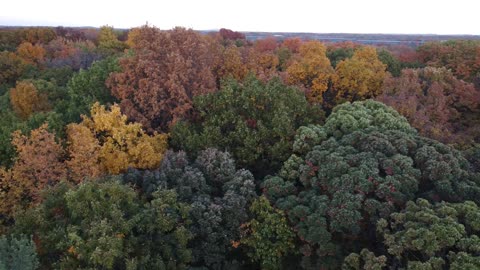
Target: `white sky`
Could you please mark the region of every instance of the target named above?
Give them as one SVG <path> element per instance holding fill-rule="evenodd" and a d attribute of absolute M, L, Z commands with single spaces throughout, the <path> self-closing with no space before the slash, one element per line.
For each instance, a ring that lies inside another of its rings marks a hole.
<path fill-rule="evenodd" d="M 169 29 L 175 26 L 182 26 L 200 30 L 227 28 L 238 31 L 305 32 L 330 33 L 387 33 L 440 34 L 480 34 L 480 1 L 474 0 L 382 0 L 310 0 L 277 1 L 247 0 L 230 1 L 226 0 L 173 0 L 169 1 L 155 0 L 116 1 L 108 0 L 4 0 L 0 6 L 0 25 L 98 26 L 111 25 L 117 28 L 128 28 L 142 25 L 148 22 L 162 29 Z"/>

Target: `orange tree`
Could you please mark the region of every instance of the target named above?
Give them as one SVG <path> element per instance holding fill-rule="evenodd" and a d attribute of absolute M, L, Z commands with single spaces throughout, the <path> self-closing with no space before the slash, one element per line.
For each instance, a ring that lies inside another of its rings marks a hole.
<path fill-rule="evenodd" d="M 324 45 L 317 41 L 310 41 L 301 45 L 299 49 L 299 53 L 291 65 L 286 69 L 288 83 L 292 84 L 299 85 L 305 89 L 307 98 L 310 103 L 323 103 L 323 94 L 328 88 L 330 80 L 333 74 L 333 69 L 330 64 L 330 60 L 326 57 L 326 49 Z"/>

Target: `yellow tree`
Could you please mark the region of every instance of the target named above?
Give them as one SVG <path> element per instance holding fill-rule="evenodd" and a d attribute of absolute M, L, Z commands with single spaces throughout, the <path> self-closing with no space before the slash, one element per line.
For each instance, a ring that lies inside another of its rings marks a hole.
<path fill-rule="evenodd" d="M 113 27 L 106 25 L 108 26 L 102 26 L 99 33 L 98 40 L 98 47 L 101 49 L 109 51 L 120 51 L 124 49 L 125 47 L 124 43 L 118 40 L 117 36 L 114 31 Z"/>
<path fill-rule="evenodd" d="M 125 43 L 129 48 L 133 48 L 138 42 L 141 36 L 141 28 L 137 27 L 129 30 L 127 39 Z"/>
<path fill-rule="evenodd" d="M 46 95 L 40 94 L 35 86 L 32 82 L 26 81 L 17 82 L 16 87 L 10 89 L 10 100 L 12 107 L 19 117 L 23 119 L 27 119 L 32 113 L 40 111 L 44 111 L 49 109 L 48 99 Z"/>
<path fill-rule="evenodd" d="M 67 128 L 67 132 L 70 156 L 71 158 L 67 163 L 76 181 L 80 181 L 85 177 L 94 177 L 104 173 L 115 174 L 125 172 L 129 167 L 141 169 L 151 169 L 157 167 L 162 159 L 163 155 L 167 148 L 167 135 L 154 133 L 151 137 L 143 131 L 141 124 L 137 123 L 127 123 L 127 117 L 122 114 L 118 105 L 113 105 L 109 111 L 103 106 L 96 102 L 92 107 L 91 112 L 92 118 L 83 116 L 83 121 L 79 124 L 70 124 Z"/>
<path fill-rule="evenodd" d="M 334 86 L 336 93 L 336 100 L 338 104 L 344 101 L 350 101 L 361 100 L 375 97 L 381 94 L 381 90 L 386 73 L 386 65 L 379 60 L 375 48 L 367 46 L 358 49 L 350 59 L 343 60 L 338 63 L 336 67 L 336 74 L 334 82 Z"/>
<path fill-rule="evenodd" d="M 307 99 L 312 103 L 323 103 L 323 93 L 328 89 L 328 85 L 333 73 L 333 68 L 332 68 L 329 60 L 326 55 L 326 47 L 321 42 L 315 41 L 310 41 L 302 44 L 299 49 L 299 55 L 296 56 L 292 63 L 287 69 L 287 83 L 298 85 L 306 90 Z"/>
<path fill-rule="evenodd" d="M 28 42 L 24 42 L 17 47 L 17 52 L 18 56 L 28 63 L 33 65 L 37 65 L 43 63 L 46 54 L 46 50 L 40 45 L 33 45 L 32 43 Z"/>
<path fill-rule="evenodd" d="M 231 45 L 225 48 L 221 47 L 220 58 L 220 62 L 216 71 L 215 74 L 219 79 L 223 79 L 230 76 L 237 80 L 243 80 L 247 74 L 248 70 L 243 60 L 241 51 L 242 49 L 233 45 Z"/>
<path fill-rule="evenodd" d="M 67 131 L 68 151 L 71 159 L 66 161 L 67 166 L 70 174 L 70 178 L 75 182 L 79 183 L 85 178 L 93 178 L 100 177 L 104 172 L 99 162 L 100 147 L 100 143 L 90 129 L 84 125 L 76 124 L 71 124 L 67 126 Z"/>

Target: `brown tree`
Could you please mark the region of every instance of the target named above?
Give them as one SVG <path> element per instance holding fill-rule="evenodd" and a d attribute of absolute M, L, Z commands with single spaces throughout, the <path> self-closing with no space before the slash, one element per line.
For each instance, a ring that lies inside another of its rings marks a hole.
<path fill-rule="evenodd" d="M 245 38 L 245 34 L 239 32 L 233 31 L 229 29 L 221 28 L 219 31 L 220 36 L 224 39 L 235 40 L 239 39 L 244 40 Z"/>
<path fill-rule="evenodd" d="M 40 111 L 45 111 L 49 109 L 48 98 L 45 93 L 40 93 L 32 82 L 28 81 L 18 81 L 15 88 L 10 89 L 10 100 L 12 107 L 19 117 L 23 119 L 27 119 L 32 113 Z"/>
<path fill-rule="evenodd" d="M 288 48 L 292 53 L 298 53 L 301 45 L 302 45 L 302 41 L 300 38 L 296 37 L 294 38 L 288 38 L 284 40 L 281 46 L 284 47 Z"/>
<path fill-rule="evenodd" d="M 40 43 L 45 44 L 56 38 L 56 33 L 54 29 L 46 27 L 29 27 L 31 28 L 26 28 L 21 30 L 19 34 L 23 41 L 25 41 L 34 44 Z"/>
<path fill-rule="evenodd" d="M 421 62 L 429 66 L 438 67 L 445 67 L 452 70 L 453 74 L 460 79 L 471 81 L 480 74 L 480 42 L 469 40 L 453 40 L 445 42 L 432 42 L 424 44 L 417 49 L 418 55 Z"/>
<path fill-rule="evenodd" d="M 45 49 L 40 45 L 33 45 L 32 43 L 28 42 L 24 42 L 18 46 L 17 51 L 18 56 L 20 57 L 28 63 L 34 65 L 38 65 L 43 63 L 46 53 Z"/>
<path fill-rule="evenodd" d="M 376 99 L 382 102 L 393 107 L 408 119 L 412 126 L 418 129 L 422 135 L 438 140 L 445 143 L 453 143 L 468 144 L 473 142 L 475 132 L 474 131 L 480 119 L 480 91 L 475 89 L 473 85 L 458 79 L 450 71 L 445 68 L 439 68 L 427 67 L 422 69 L 407 69 L 403 70 L 401 76 L 397 78 L 390 77 L 386 79 L 383 89 L 383 94 Z"/>
<path fill-rule="evenodd" d="M 260 39 L 255 41 L 254 46 L 255 51 L 260 52 L 274 52 L 278 45 L 277 40 L 275 37 L 271 36 L 263 39 Z"/>
<path fill-rule="evenodd" d="M 133 121 L 141 123 L 150 133 L 154 131 L 168 131 L 171 125 L 181 118 L 186 116 L 192 109 L 192 98 L 197 95 L 215 91 L 216 87 L 214 77 L 211 71 L 212 63 L 211 57 L 208 53 L 207 43 L 201 35 L 193 31 L 182 28 L 178 28 L 168 31 L 161 31 L 156 27 L 143 26 L 140 31 L 137 43 L 133 47 L 134 55 L 120 60 L 122 72 L 113 73 L 107 81 L 108 86 L 112 89 L 113 95 L 121 100 L 122 111 Z"/>
<path fill-rule="evenodd" d="M 232 77 L 237 80 L 243 80 L 247 74 L 248 70 L 244 59 L 242 55 L 243 48 L 240 48 L 233 45 L 228 46 L 220 48 L 219 57 L 217 66 L 215 70 L 215 74 L 218 79 L 224 79 L 230 77 Z"/>
<path fill-rule="evenodd" d="M 0 166 L 0 215 L 4 215 L 6 216 L 10 215 L 18 201 L 19 196 L 20 198 L 19 190 L 14 188 L 12 179 L 11 175 L 11 171 L 8 170 Z M 3 221 L 0 221 L 0 225 L 2 225 Z"/>
<path fill-rule="evenodd" d="M 20 57 L 15 53 L 5 51 L 0 53 L 0 84 L 9 83 L 14 83 L 22 75 L 25 70 L 27 66 L 27 62 Z"/>
<path fill-rule="evenodd" d="M 245 59 L 248 72 L 255 74 L 258 78 L 265 82 L 278 75 L 279 58 L 273 51 L 262 49 L 258 49 L 255 47 L 253 48 L 249 48 L 245 50 Z"/>

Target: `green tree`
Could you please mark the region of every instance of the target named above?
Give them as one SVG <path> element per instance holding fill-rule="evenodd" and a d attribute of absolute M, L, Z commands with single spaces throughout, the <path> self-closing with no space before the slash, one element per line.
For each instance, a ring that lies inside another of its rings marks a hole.
<path fill-rule="evenodd" d="M 352 57 L 354 53 L 354 48 L 350 47 L 328 47 L 327 50 L 326 54 L 330 61 L 333 68 L 335 68 L 339 62 L 348 59 Z"/>
<path fill-rule="evenodd" d="M 28 63 L 16 54 L 12 52 L 2 51 L 4 52 L 0 52 L 0 84 L 4 84 L 6 83 L 13 84 L 25 71 L 27 69 Z"/>
<path fill-rule="evenodd" d="M 192 265 L 198 267 L 207 267 L 211 269 L 228 269 L 234 261 L 236 251 L 232 246 L 232 242 L 240 239 L 240 225 L 248 220 L 247 210 L 250 203 L 256 196 L 253 175 L 245 169 L 235 170 L 235 163 L 229 154 L 212 148 L 201 151 L 195 162 L 190 163 L 184 152 L 167 152 L 159 169 L 151 171 L 141 171 L 132 169 L 123 176 L 123 181 L 135 185 L 147 200 L 151 199 L 152 192 L 158 189 L 173 189 L 177 192 L 179 201 L 190 206 L 189 216 L 192 222 L 187 228 L 192 232 L 193 237 L 188 246 L 192 249 Z"/>
<path fill-rule="evenodd" d="M 98 48 L 104 53 L 108 55 L 110 55 L 115 53 L 120 52 L 128 46 L 119 40 L 112 26 L 105 25 L 105 26 L 100 27 L 100 29 L 98 39 Z"/>
<path fill-rule="evenodd" d="M 478 253 L 480 246 L 480 239 L 477 235 L 480 231 L 480 209 L 472 200 L 461 203 L 448 203 L 444 202 L 432 204 L 423 198 L 408 203 L 403 211 L 391 214 L 388 218 L 379 220 L 377 224 L 377 232 L 381 235 L 390 259 L 389 265 L 396 265 L 400 268 L 407 269 L 476 269 L 480 267 L 480 257 Z"/>
<path fill-rule="evenodd" d="M 17 236 L 0 236 L 0 270 L 7 270 L 11 269 L 20 270 L 34 270 L 38 268 L 39 264 L 35 248 L 35 245 L 31 237 L 27 237 L 24 235 Z"/>
<path fill-rule="evenodd" d="M 277 78 L 265 83 L 251 77 L 241 83 L 232 80 L 226 82 L 219 92 L 201 96 L 195 99 L 194 106 L 199 116 L 197 121 L 182 122 L 173 128 L 171 135 L 173 148 L 182 149 L 195 155 L 199 151 L 208 147 L 214 147 L 230 151 L 240 167 L 244 167 L 250 170 L 256 175 L 265 175 L 278 169 L 280 165 L 289 155 L 295 131 L 299 126 L 314 123 L 320 123 L 323 117 L 323 113 L 318 106 L 309 105 L 302 93 L 295 88 L 285 86 Z"/>
<path fill-rule="evenodd" d="M 239 243 L 232 243 L 235 245 L 241 243 L 249 248 L 248 256 L 254 261 L 258 261 L 263 269 L 280 269 L 282 264 L 283 258 L 287 255 L 293 252 L 295 247 L 294 240 L 295 235 L 293 231 L 287 223 L 287 220 L 283 211 L 273 208 L 265 197 L 261 196 L 252 203 L 250 210 L 254 217 L 252 220 L 242 225 L 243 235 Z"/>
<path fill-rule="evenodd" d="M 377 51 L 378 58 L 382 63 L 386 65 L 387 69 L 387 71 L 391 73 L 394 77 L 399 77 L 401 73 L 402 66 L 400 61 L 391 53 L 387 50 L 386 49 L 382 49 Z"/>
<path fill-rule="evenodd" d="M 466 199 L 477 200 L 480 193 L 477 176 L 470 171 L 470 165 L 461 153 L 448 146 L 419 136 L 406 120 L 391 108 L 374 101 L 346 103 L 336 107 L 323 126 L 301 127 L 297 133 L 294 145 L 294 153 L 284 164 L 278 175 L 265 178 L 263 185 L 263 192 L 278 208 L 285 211 L 290 222 L 302 242 L 303 264 L 312 267 L 338 268 L 344 256 L 352 252 L 360 252 L 356 247 L 368 247 L 368 242 L 375 242 L 375 224 L 378 219 L 388 217 L 391 213 L 403 209 L 407 201 L 420 197 L 432 200 L 462 201 Z"/>
<path fill-rule="evenodd" d="M 111 72 L 115 72 L 120 70 L 117 59 L 112 57 L 101 61 L 95 62 L 88 70 L 81 70 L 70 79 L 67 85 L 67 98 L 62 102 L 58 104 L 55 110 L 62 113 L 65 123 L 79 122 L 81 119 L 80 115 L 90 115 L 90 109 L 95 102 L 98 102 L 104 105 L 110 105 L 117 101 L 111 94 L 109 89 L 106 87 L 105 82 Z"/>
<path fill-rule="evenodd" d="M 65 184 L 61 184 L 46 193 L 44 202 L 36 208 L 18 215 L 14 231 L 31 233 L 37 236 L 40 259 L 44 268 L 83 269 L 185 269 L 191 258 L 190 251 L 187 247 L 190 234 L 186 227 L 190 222 L 188 218 L 188 208 L 186 204 L 178 203 L 176 193 L 171 190 L 162 190 L 152 193 L 152 200 L 146 204 L 142 202 L 133 189 L 112 179 L 104 179 L 91 182 L 86 182 L 76 187 L 69 187 Z"/>
<path fill-rule="evenodd" d="M 342 265 L 342 270 L 383 270 L 386 265 L 387 260 L 386 256 L 380 256 L 376 257 L 375 254 L 367 249 L 362 249 L 360 253 L 352 253 L 346 257 Z"/>

